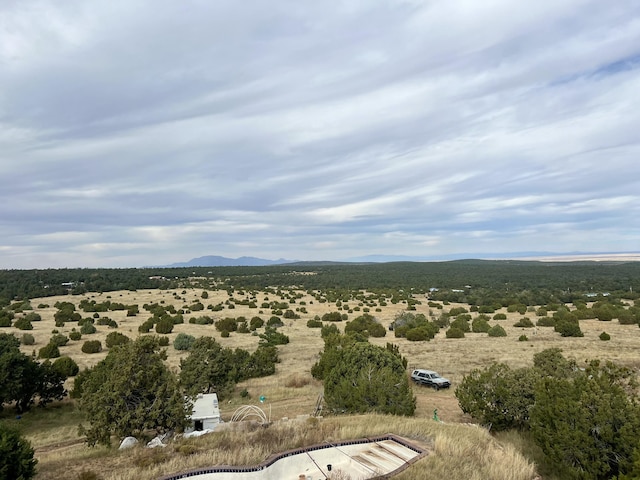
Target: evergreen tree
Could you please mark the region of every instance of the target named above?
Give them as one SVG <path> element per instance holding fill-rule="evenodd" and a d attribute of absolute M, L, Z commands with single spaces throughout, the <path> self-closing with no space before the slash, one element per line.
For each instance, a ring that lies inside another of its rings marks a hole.
<path fill-rule="evenodd" d="M 330 411 L 341 413 L 360 413 L 371 412 L 386 413 L 398 415 L 413 415 L 416 407 L 416 399 L 412 391 L 401 359 L 391 351 L 385 348 L 372 345 L 367 342 L 358 342 L 345 349 L 338 350 L 335 366 L 329 371 L 324 380 L 325 401 Z"/>
<path fill-rule="evenodd" d="M 82 430 L 87 438 L 87 443 L 92 446 L 97 443 L 109 445 L 111 434 L 120 437 L 135 436 L 146 430 L 154 430 L 161 432 L 184 427 L 189 407 L 185 404 L 184 398 L 178 388 L 177 380 L 164 362 L 167 354 L 159 348 L 157 337 L 143 336 L 133 342 L 129 342 L 113 347 L 105 359 L 99 363 L 82 378 L 81 389 L 80 407 L 86 414 L 90 427 Z"/>
<path fill-rule="evenodd" d="M 37 461 L 34 457 L 34 451 L 29 442 L 20 435 L 17 431 L 6 426 L 0 422 L 0 479 L 7 479 L 28 480 L 34 477 L 36 473 L 36 467 Z"/>

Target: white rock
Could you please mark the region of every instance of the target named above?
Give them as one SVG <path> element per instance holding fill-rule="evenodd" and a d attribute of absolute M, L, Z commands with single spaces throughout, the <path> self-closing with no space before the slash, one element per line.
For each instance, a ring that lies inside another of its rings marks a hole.
<path fill-rule="evenodd" d="M 187 433 L 184 433 L 183 437 L 186 438 L 198 437 L 212 432 L 215 430 L 209 429 L 205 429 L 200 431 L 195 431 Z"/>
<path fill-rule="evenodd" d="M 122 441 L 119 447 L 120 450 L 134 447 L 138 442 L 138 440 L 134 437 L 128 436 L 130 437 L 125 437 Z"/>
<path fill-rule="evenodd" d="M 161 439 L 158 437 L 156 437 L 149 442 L 148 442 L 146 446 L 149 448 L 164 447 L 166 447 L 166 445 L 162 443 Z"/>

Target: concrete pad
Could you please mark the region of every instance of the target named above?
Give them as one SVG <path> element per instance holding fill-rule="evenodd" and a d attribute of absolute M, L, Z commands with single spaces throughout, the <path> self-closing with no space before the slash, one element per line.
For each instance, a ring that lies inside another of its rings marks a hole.
<path fill-rule="evenodd" d="M 160 480 L 171 480 L 185 478 L 191 478 L 199 480 L 321 480 L 335 478 L 348 478 L 352 480 L 362 480 L 397 473 L 426 454 L 422 449 L 395 435 L 387 435 L 371 439 L 363 439 L 333 444 L 328 443 L 294 450 L 275 455 L 259 465 L 249 467 L 219 466 L 179 473 L 164 477 Z"/>

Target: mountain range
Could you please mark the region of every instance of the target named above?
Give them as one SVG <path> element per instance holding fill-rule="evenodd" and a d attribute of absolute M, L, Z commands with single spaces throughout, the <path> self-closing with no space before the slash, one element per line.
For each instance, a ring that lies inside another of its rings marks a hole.
<path fill-rule="evenodd" d="M 169 268 L 190 267 L 242 266 L 263 266 L 289 264 L 319 264 L 342 263 L 375 263 L 398 262 L 427 262 L 446 261 L 466 259 L 480 259 L 493 260 L 522 259 L 533 260 L 554 257 L 559 261 L 563 260 L 580 260 L 583 256 L 582 260 L 595 259 L 610 255 L 614 257 L 622 254 L 618 253 L 602 252 L 597 253 L 589 252 L 574 252 L 568 253 L 546 252 L 512 252 L 510 253 L 470 253 L 427 256 L 379 255 L 370 255 L 348 258 L 341 261 L 307 261 L 293 260 L 281 258 L 276 260 L 272 260 L 249 256 L 234 258 L 212 255 L 194 258 L 186 262 L 179 262 L 164 266 Z M 638 260 L 639 252 L 632 252 L 633 260 Z"/>

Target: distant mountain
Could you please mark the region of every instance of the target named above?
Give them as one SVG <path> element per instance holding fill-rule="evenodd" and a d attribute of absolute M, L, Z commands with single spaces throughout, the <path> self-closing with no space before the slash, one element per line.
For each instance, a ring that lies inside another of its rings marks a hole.
<path fill-rule="evenodd" d="M 231 258 L 220 256 L 204 256 L 202 257 L 194 258 L 186 262 L 180 262 L 167 265 L 168 268 L 191 267 L 203 267 L 226 266 L 263 266 L 284 264 L 294 262 L 296 261 L 283 259 L 271 260 L 254 257 L 243 256 L 238 258 Z"/>

